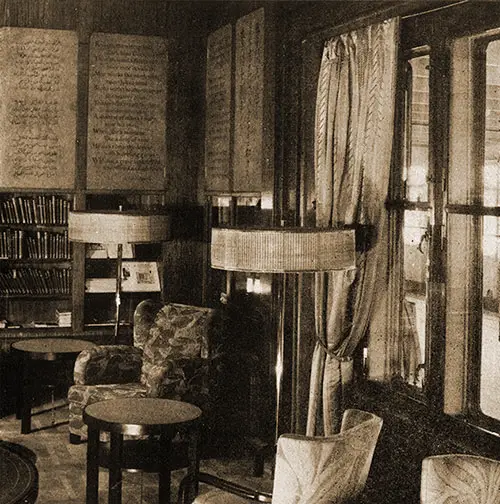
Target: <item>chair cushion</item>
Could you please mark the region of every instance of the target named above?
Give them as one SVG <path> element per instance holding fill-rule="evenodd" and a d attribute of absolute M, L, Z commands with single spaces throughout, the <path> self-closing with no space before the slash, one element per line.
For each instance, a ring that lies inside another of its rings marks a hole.
<path fill-rule="evenodd" d="M 68 392 L 69 408 L 69 430 L 72 434 L 80 436 L 83 440 L 87 438 L 87 427 L 83 421 L 83 411 L 86 406 L 100 401 L 125 397 L 147 397 L 147 392 L 146 387 L 139 383 L 129 383 L 127 384 L 82 385 L 74 385 L 70 387 Z"/>
<path fill-rule="evenodd" d="M 167 359 L 178 359 L 209 358 L 209 331 L 213 313 L 213 309 L 170 303 L 161 308 L 156 315 L 155 321 L 150 330 L 150 338 L 144 345 L 143 364 L 148 368 L 152 365 L 160 365 Z"/>
<path fill-rule="evenodd" d="M 141 378 L 141 382 L 145 385 L 148 392 L 148 396 L 172 399 L 180 399 L 186 388 L 186 378 L 183 369 L 172 360 L 168 360 L 161 365 L 153 365 L 147 362 L 144 363 Z"/>
<path fill-rule="evenodd" d="M 140 383 L 128 383 L 126 384 L 113 384 L 91 385 L 75 385 L 71 386 L 68 392 L 68 398 L 71 403 L 85 406 L 96 402 L 123 397 L 147 397 L 147 392 L 146 387 Z"/>
<path fill-rule="evenodd" d="M 82 351 L 78 356 L 75 362 L 74 369 L 74 383 L 83 385 L 127 383 L 132 382 L 139 383 L 142 364 L 142 351 L 138 348 L 125 345 L 99 345 L 90 349 Z"/>

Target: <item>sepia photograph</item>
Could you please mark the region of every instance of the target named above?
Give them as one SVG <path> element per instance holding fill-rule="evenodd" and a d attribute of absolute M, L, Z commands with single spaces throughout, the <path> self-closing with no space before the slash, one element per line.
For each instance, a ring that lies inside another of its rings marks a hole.
<path fill-rule="evenodd" d="M 239 504 L 252 501 L 285 504 L 500 504 L 500 0 L 0 0 L 0 504 Z"/>

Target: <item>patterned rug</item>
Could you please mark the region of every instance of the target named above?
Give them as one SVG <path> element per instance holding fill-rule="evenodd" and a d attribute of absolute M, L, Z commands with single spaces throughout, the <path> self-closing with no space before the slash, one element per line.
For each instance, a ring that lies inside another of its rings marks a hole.
<path fill-rule="evenodd" d="M 85 504 L 86 468 L 86 443 L 71 445 L 68 440 L 68 427 L 66 423 L 68 412 L 64 403 L 58 401 L 54 410 L 48 411 L 50 405 L 46 404 L 34 409 L 32 420 L 32 433 L 25 435 L 20 434 L 20 422 L 13 414 L 0 419 L 0 441 L 22 445 L 28 452 L 35 462 L 39 473 L 39 487 L 37 504 Z M 242 449 L 237 453 L 233 450 L 228 450 L 229 453 L 200 461 L 202 470 L 248 486 L 269 490 L 272 486 L 271 463 L 267 464 L 263 477 L 251 477 L 253 458 Z M 158 501 L 158 481 L 157 474 L 149 473 L 123 471 L 122 500 L 123 504 L 152 504 Z M 99 475 L 99 502 L 107 503 L 108 473 L 106 469 L 101 468 Z M 176 502 L 178 485 L 185 473 L 185 469 L 179 469 L 172 472 L 172 502 Z M 202 485 L 199 492 L 208 490 Z"/>

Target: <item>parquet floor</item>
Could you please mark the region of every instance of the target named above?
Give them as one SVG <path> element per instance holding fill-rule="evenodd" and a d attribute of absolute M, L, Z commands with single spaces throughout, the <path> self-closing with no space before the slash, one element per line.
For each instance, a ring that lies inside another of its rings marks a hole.
<path fill-rule="evenodd" d="M 15 443 L 21 445 L 31 452 L 39 472 L 39 488 L 37 504 L 85 504 L 86 462 L 86 443 L 73 445 L 68 442 L 67 409 L 62 402 L 58 402 L 55 412 L 47 412 L 48 405 L 43 405 L 35 409 L 35 413 L 41 410 L 46 412 L 32 416 L 32 432 L 27 435 L 20 434 L 20 422 L 13 414 L 0 419 L 0 441 Z M 202 460 L 201 469 L 244 484 L 256 485 L 270 489 L 271 479 L 267 469 L 264 478 L 250 478 L 252 461 L 249 457 L 229 456 L 221 459 Z M 157 475 L 143 472 L 123 472 L 122 504 L 152 504 L 157 502 Z M 101 468 L 99 478 L 99 502 L 107 503 L 108 474 L 107 470 Z M 178 484 L 185 473 L 182 468 L 172 473 L 172 502 L 176 502 Z M 55 424 L 51 425 L 53 419 Z"/>

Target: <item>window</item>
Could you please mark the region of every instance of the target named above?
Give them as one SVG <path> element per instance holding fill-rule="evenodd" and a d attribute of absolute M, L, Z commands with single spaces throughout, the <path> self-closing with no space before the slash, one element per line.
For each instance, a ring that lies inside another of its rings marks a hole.
<path fill-rule="evenodd" d="M 472 20 L 466 29 L 448 21 L 442 34 L 430 29 L 421 37 L 410 34 L 411 43 L 403 47 L 402 70 L 399 123 L 401 133 L 399 162 L 395 163 L 392 194 L 389 207 L 395 228 L 393 252 L 402 260 L 393 284 L 399 304 L 398 359 L 400 364 L 396 371 L 398 381 L 449 414 L 464 416 L 477 425 L 500 432 L 500 235 L 500 28 L 483 25 L 486 21 L 477 15 L 476 31 Z M 444 17 L 453 18 L 449 10 L 426 20 L 430 26 L 442 24 Z"/>

